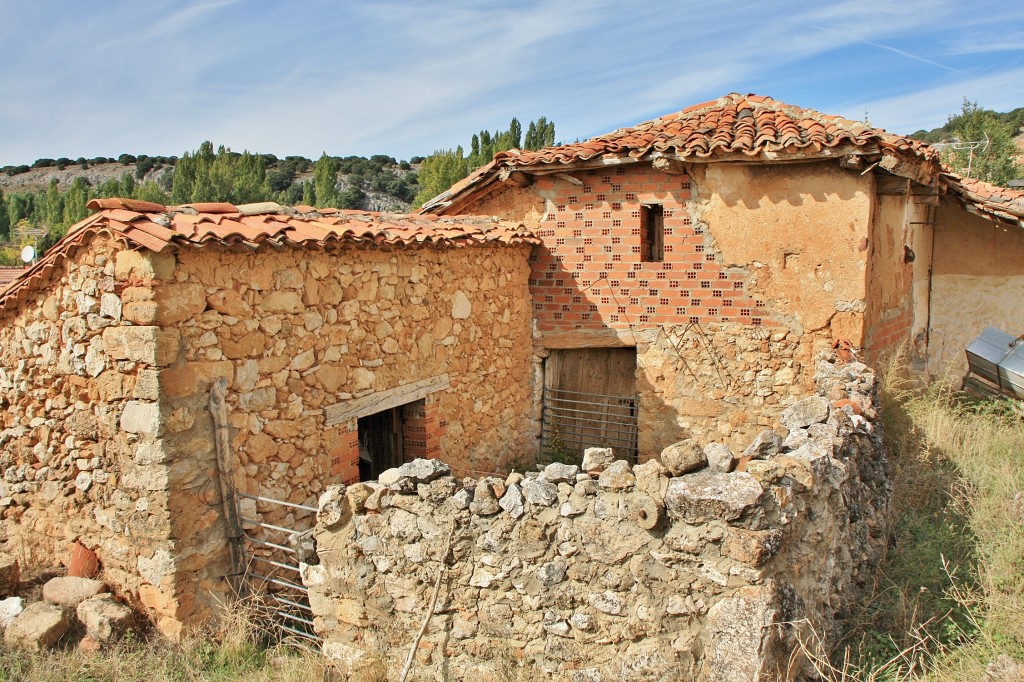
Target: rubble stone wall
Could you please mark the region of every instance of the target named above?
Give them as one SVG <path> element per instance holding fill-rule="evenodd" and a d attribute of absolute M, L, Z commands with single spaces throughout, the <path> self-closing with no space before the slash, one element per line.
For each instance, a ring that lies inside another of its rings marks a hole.
<path fill-rule="evenodd" d="M 154 259 L 99 237 L 58 263 L 45 286 L 0 314 L 0 490 L 5 548 L 25 566 L 47 567 L 69 562 L 71 543 L 78 541 L 98 553 L 107 583 L 137 603 L 160 589 L 173 590 L 171 523 L 167 491 L 170 471 L 159 426 L 159 372 L 178 358 L 178 333 L 138 319 L 138 303 L 154 299 L 154 289 L 171 273 L 166 260 Z"/>
<path fill-rule="evenodd" d="M 533 442 L 529 430 L 530 313 L 527 250 L 517 247 L 455 249 L 353 249 L 234 253 L 210 248 L 179 251 L 173 281 L 160 289 L 159 321 L 180 335 L 182 349 L 179 361 L 161 372 L 164 429 L 177 460 L 170 507 L 180 551 L 176 559 L 179 603 L 201 594 L 207 603 L 191 605 L 188 609 L 206 610 L 226 587 L 222 578 L 229 570 L 217 483 L 213 419 L 207 407 L 212 382 L 225 379 L 231 439 L 231 466 L 238 491 L 311 506 L 327 484 L 359 481 L 356 418 L 331 424 L 330 410 L 407 385 L 447 374 L 447 387 L 430 393 L 408 412 L 404 439 L 411 452 L 445 458 L 464 470 L 501 471 L 510 459 L 532 455 Z M 300 526 L 290 511 L 260 507 L 262 521 L 291 528 Z M 255 517 L 252 500 L 243 500 L 245 516 Z"/>
<path fill-rule="evenodd" d="M 867 583 L 885 540 L 879 523 L 890 495 L 885 455 L 874 422 L 875 376 L 861 363 L 837 363 L 834 357 L 816 363 L 817 393 L 790 406 L 781 417 L 783 433 L 767 430 L 757 435 L 738 462 L 721 443 L 680 442 L 662 453 L 661 459 L 633 467 L 602 449 L 588 450 L 582 467 L 553 463 L 540 472 L 510 474 L 507 478 L 456 479 L 441 462 L 420 459 L 384 473 L 379 482 L 330 487 L 319 499 L 316 553 L 301 567 L 325 651 L 354 673 L 364 666 L 385 665 L 394 677 L 437 595 L 436 606 L 416 650 L 415 665 L 461 678 L 504 679 L 509 667 L 523 664 L 562 680 L 640 679 L 777 680 L 800 661 L 789 662 L 799 621 L 805 619 L 829 641 L 844 610 Z"/>

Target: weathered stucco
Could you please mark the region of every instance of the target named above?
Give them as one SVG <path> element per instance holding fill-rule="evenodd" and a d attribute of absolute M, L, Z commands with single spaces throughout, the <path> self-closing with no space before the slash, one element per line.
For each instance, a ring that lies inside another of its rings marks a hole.
<path fill-rule="evenodd" d="M 955 380 L 966 373 L 965 348 L 987 327 L 992 326 L 1014 335 L 1024 332 L 1020 311 L 1024 295 L 1024 276 L 1021 272 L 1021 265 L 1024 261 L 1024 234 L 1018 229 L 1002 226 L 968 213 L 953 203 L 944 201 L 938 207 L 936 220 L 931 300 L 930 348 L 928 370 L 932 376 L 951 375 Z"/>
<path fill-rule="evenodd" d="M 874 188 L 872 175 L 863 176 L 839 168 L 834 162 L 785 164 L 707 164 L 705 182 L 697 181 L 700 196 L 706 200 L 706 209 L 700 218 L 707 223 L 724 265 L 748 269 L 747 289 L 765 300 L 769 312 L 797 332 L 826 329 L 834 320 L 844 336 L 859 330 L 865 303 L 865 284 L 872 196 Z"/>

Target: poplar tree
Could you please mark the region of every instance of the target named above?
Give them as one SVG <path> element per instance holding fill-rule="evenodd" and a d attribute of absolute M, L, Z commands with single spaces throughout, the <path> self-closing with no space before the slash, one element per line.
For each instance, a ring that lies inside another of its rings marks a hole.
<path fill-rule="evenodd" d="M 337 160 L 324 152 L 314 166 L 314 184 L 315 204 L 310 204 L 319 207 L 339 207 L 339 196 L 337 188 L 337 178 L 339 167 Z"/>

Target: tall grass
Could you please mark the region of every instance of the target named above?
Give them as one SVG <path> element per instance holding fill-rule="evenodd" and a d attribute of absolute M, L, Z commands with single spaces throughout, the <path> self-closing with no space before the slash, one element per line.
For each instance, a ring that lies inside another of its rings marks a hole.
<path fill-rule="evenodd" d="M 47 652 L 33 653 L 0 645 L 0 682 L 149 682 L 157 680 L 180 682 L 325 682 L 344 679 L 317 651 L 290 642 L 274 643 L 255 615 L 255 611 L 243 602 L 237 602 L 227 608 L 215 629 L 190 634 L 179 643 L 171 643 L 156 637 L 148 640 L 132 637 L 100 652 L 84 652 L 71 645 Z"/>
<path fill-rule="evenodd" d="M 890 544 L 873 593 L 855 618 L 846 641 L 827 660 L 812 640 L 806 643 L 825 680 L 896 680 L 919 679 L 942 681 L 983 679 L 987 665 L 1001 655 L 1024 661 L 1024 422 L 1006 401 L 979 400 L 951 391 L 947 384 L 921 389 L 899 379 L 900 372 L 889 371 L 882 390 L 883 421 L 893 467 L 894 491 L 890 521 Z"/>

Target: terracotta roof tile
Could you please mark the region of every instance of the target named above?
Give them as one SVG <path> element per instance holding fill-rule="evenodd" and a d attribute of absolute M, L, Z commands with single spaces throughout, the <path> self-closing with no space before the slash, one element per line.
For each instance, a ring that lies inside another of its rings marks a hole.
<path fill-rule="evenodd" d="M 116 198 L 90 200 L 88 207 L 99 212 L 69 228 L 68 234 L 55 245 L 32 268 L 0 268 L 0 310 L 47 281 L 50 273 L 76 249 L 98 234 L 107 234 L 123 240 L 133 247 L 142 247 L 158 252 L 171 248 L 239 245 L 256 249 L 267 243 L 303 248 L 316 248 L 329 243 L 396 248 L 431 246 L 437 248 L 456 248 L 478 245 L 535 245 L 541 242 L 531 231 L 520 224 L 484 217 L 462 216 L 455 218 L 413 215 L 395 215 L 334 209 L 290 208 L 267 202 L 239 207 L 222 203 L 208 203 L 174 207 Z M 4 275 L 10 276 L 10 285 L 4 288 Z M 253 210 L 265 210 L 263 214 L 252 214 Z"/>
<path fill-rule="evenodd" d="M 28 267 L 14 266 L 0 266 L 0 291 L 29 269 Z"/>
<path fill-rule="evenodd" d="M 862 146 L 870 144 L 890 145 L 929 158 L 937 155 L 928 145 L 903 136 L 894 135 L 860 122 L 823 114 L 814 110 L 789 105 L 767 97 L 735 94 L 693 106 L 675 113 L 596 137 L 583 142 L 531 151 L 513 150 L 497 154 L 494 159 L 497 164 L 519 167 L 590 159 L 597 155 L 626 151 L 636 158 L 653 151 L 671 153 L 682 159 L 689 157 L 705 158 L 739 152 L 751 156 L 765 152 L 792 151 L 807 149 L 818 150 L 843 144 Z"/>

